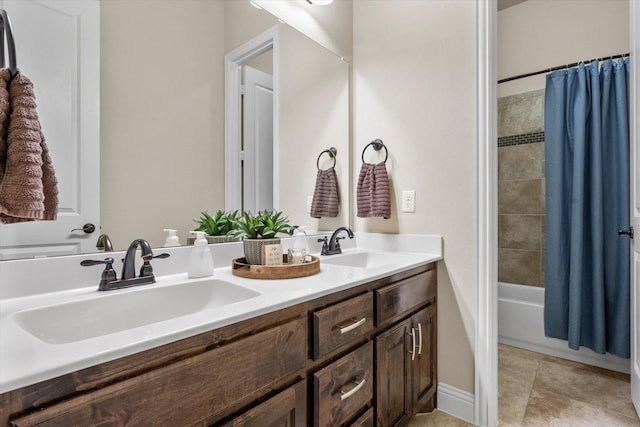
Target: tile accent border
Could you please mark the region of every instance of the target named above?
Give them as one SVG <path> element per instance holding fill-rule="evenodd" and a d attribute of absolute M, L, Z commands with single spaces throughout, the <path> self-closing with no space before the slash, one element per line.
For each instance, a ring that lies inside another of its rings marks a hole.
<path fill-rule="evenodd" d="M 537 132 L 501 137 L 498 138 L 498 147 L 510 146 L 542 142 L 544 142 L 544 131 L 540 132 Z"/>
<path fill-rule="evenodd" d="M 438 382 L 437 397 L 437 408 L 441 411 L 463 420 L 471 424 L 475 424 L 475 398 L 474 394 L 457 388 L 441 382 Z"/>

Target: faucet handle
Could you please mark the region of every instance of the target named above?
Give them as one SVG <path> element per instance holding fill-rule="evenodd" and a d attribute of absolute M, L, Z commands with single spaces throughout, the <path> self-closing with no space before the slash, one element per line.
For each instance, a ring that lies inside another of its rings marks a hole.
<path fill-rule="evenodd" d="M 85 260 L 81 261 L 80 266 L 91 266 L 104 264 L 105 267 L 102 273 L 101 280 L 99 286 L 101 288 L 117 279 L 116 273 L 112 265 L 115 259 L 109 257 L 102 260 Z"/>
<path fill-rule="evenodd" d="M 142 266 L 141 265 L 140 273 L 139 277 L 142 277 L 153 276 L 153 269 L 150 263 L 150 260 L 158 258 L 159 259 L 164 259 L 169 257 L 171 255 L 168 253 L 161 253 L 163 254 L 156 255 L 146 258 L 144 258 L 144 262 Z"/>
<path fill-rule="evenodd" d="M 318 242 L 322 242 L 323 243 L 321 251 L 321 255 L 327 255 L 329 251 L 328 252 L 329 247 L 328 242 L 328 237 L 326 236 L 323 237 L 325 238 L 321 238 L 317 239 Z"/>

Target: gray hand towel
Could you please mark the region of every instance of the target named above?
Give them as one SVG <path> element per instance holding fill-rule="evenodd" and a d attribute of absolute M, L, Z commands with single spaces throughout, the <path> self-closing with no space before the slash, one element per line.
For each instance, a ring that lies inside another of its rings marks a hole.
<path fill-rule="evenodd" d="M 388 176 L 385 163 L 383 162 L 377 164 L 363 163 L 360 172 L 357 184 L 357 216 L 365 218 L 368 217 L 382 217 L 389 220 L 391 214 L 390 189 Z"/>
<path fill-rule="evenodd" d="M 310 214 L 312 218 L 331 217 L 338 217 L 340 199 L 335 168 L 332 167 L 325 170 L 318 170 L 317 174 L 315 187 Z"/>

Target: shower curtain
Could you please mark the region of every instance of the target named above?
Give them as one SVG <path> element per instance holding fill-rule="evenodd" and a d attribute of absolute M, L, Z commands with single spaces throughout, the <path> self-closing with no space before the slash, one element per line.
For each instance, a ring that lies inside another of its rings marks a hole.
<path fill-rule="evenodd" d="M 628 236 L 618 236 L 618 230 L 629 228 L 629 130 L 628 85 L 629 58 L 617 61 L 607 60 L 599 65 L 597 61 L 571 69 L 553 72 L 547 76 L 545 96 L 546 245 L 545 270 L 545 335 L 568 340 L 568 346 L 573 349 L 585 346 L 599 353 L 608 352 L 621 357 L 629 358 L 630 299 L 630 242 Z"/>

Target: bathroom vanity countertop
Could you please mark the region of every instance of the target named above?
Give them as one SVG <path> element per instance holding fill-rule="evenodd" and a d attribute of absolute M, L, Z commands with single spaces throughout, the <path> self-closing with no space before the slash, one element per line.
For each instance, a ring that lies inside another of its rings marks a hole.
<path fill-rule="evenodd" d="M 382 250 L 374 237 L 358 235 L 359 243 L 358 247 L 343 250 L 343 255 L 320 257 L 321 269 L 319 273 L 309 277 L 279 280 L 255 280 L 233 276 L 230 266 L 215 269 L 214 279 L 221 280 L 247 289 L 258 294 L 242 301 L 211 308 L 206 308 L 196 312 L 162 321 L 107 334 L 65 343 L 47 343 L 28 332 L 16 322 L 22 311 L 103 297 L 113 292 L 142 293 L 149 289 L 206 281 L 213 278 L 188 279 L 186 273 L 157 276 L 155 284 L 107 292 L 98 292 L 95 283 L 90 286 L 0 300 L 0 393 L 5 392 L 166 344 L 185 338 L 333 293 L 441 259 L 441 236 L 408 236 L 409 244 L 397 235 L 393 238 L 395 243 Z M 323 260 L 362 252 L 378 253 L 383 255 L 393 253 L 395 263 L 364 268 L 331 264 Z M 138 308 L 142 311 L 152 309 L 154 302 L 151 298 Z M 113 309 L 114 318 L 120 315 L 116 305 Z M 359 242 L 370 243 L 365 250 Z M 433 239 L 427 244 L 423 244 L 425 239 Z"/>

